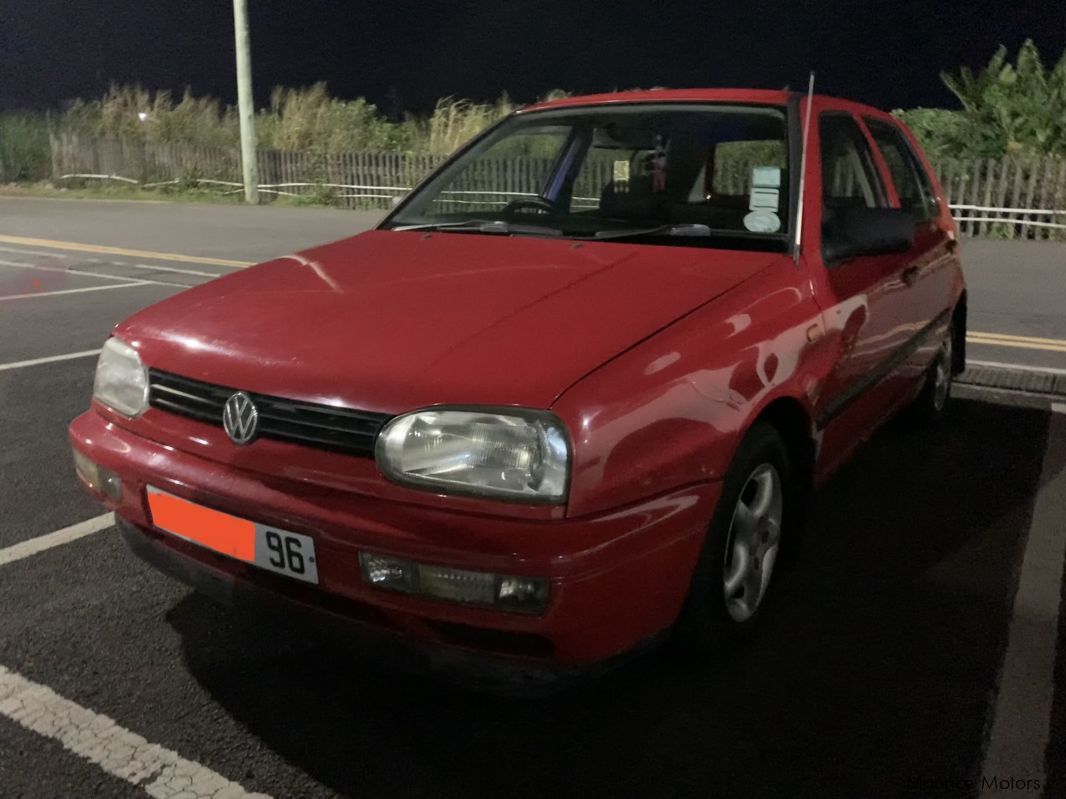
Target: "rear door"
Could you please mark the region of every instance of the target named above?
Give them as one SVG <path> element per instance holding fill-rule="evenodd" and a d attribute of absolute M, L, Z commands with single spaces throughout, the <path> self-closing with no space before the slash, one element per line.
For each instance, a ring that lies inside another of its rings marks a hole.
<path fill-rule="evenodd" d="M 950 308 L 954 297 L 955 269 L 957 262 L 954 233 L 948 225 L 942 224 L 942 216 L 932 183 L 910 143 L 895 122 L 866 116 L 864 121 L 882 157 L 898 206 L 915 217 L 916 223 L 915 244 L 904 267 L 909 297 L 916 323 L 925 326 L 933 324 Z M 931 343 L 923 340 L 918 365 L 927 364 L 935 351 L 936 336 Z"/>
<path fill-rule="evenodd" d="M 856 116 L 841 110 L 820 113 L 817 124 L 820 165 L 820 230 L 822 247 L 809 252 L 811 272 L 825 321 L 828 346 L 834 354 L 835 365 L 821 387 L 816 404 L 817 424 L 822 430 L 822 455 L 818 468 L 829 469 L 846 457 L 893 409 L 907 390 L 908 382 L 899 370 L 899 353 L 904 352 L 918 320 L 902 277 L 910 253 L 855 257 L 839 262 L 828 261 L 825 252 L 835 233 L 835 220 L 849 208 L 891 207 L 891 199 L 874 148 Z"/>

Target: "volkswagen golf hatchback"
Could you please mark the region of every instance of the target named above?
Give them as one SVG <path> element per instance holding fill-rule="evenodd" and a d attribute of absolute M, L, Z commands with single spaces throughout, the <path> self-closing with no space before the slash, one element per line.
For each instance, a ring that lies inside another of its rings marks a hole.
<path fill-rule="evenodd" d="M 675 629 L 703 652 L 715 652 L 758 627 L 782 559 L 800 538 L 806 495 L 885 420 L 907 404 L 929 419 L 941 414 L 964 359 L 966 300 L 953 221 L 936 178 L 910 133 L 888 114 L 852 102 L 773 91 L 684 89 L 569 98 L 520 110 L 473 140 L 412 192 L 373 231 L 270 261 L 182 292 L 119 323 L 99 357 L 92 406 L 69 427 L 77 472 L 90 491 L 114 512 L 123 535 L 136 554 L 211 595 L 295 610 L 307 622 L 330 620 L 375 642 L 394 643 L 426 662 L 535 681 L 610 663 Z"/>

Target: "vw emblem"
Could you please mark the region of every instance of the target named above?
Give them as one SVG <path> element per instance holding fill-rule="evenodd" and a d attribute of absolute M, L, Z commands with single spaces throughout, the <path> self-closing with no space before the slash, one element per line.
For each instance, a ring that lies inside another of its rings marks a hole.
<path fill-rule="evenodd" d="M 230 396 L 226 402 L 223 411 L 223 426 L 225 431 L 234 443 L 238 445 L 244 445 L 250 443 L 254 438 L 258 429 L 258 411 L 250 396 L 243 392 L 237 392 Z"/>

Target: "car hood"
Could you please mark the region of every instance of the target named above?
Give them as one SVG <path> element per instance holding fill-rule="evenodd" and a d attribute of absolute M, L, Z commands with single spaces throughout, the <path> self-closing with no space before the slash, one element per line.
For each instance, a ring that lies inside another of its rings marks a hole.
<path fill-rule="evenodd" d="M 137 313 L 116 328 L 116 334 L 137 348 L 148 366 L 221 385 L 290 398 L 392 413 L 438 403 L 546 406 L 585 374 L 683 315 L 735 286 L 782 256 L 760 252 L 451 233 L 373 231 L 252 267 L 181 293 Z"/>

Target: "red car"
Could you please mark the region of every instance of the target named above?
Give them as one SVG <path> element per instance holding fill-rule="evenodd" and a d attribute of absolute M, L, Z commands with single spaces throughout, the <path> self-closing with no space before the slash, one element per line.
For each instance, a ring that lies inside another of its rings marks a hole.
<path fill-rule="evenodd" d="M 239 600 L 254 596 L 396 642 L 430 660 L 495 666 L 523 680 L 557 676 L 613 661 L 676 628 L 705 652 L 727 646 L 758 623 L 779 559 L 800 539 L 806 495 L 885 420 L 909 403 L 931 419 L 941 414 L 964 359 L 966 296 L 952 217 L 934 175 L 911 134 L 893 117 L 855 102 L 776 91 L 679 89 L 570 98 L 520 110 L 471 142 L 393 209 L 375 230 L 256 266 L 175 295 L 119 323 L 99 358 L 92 407 L 69 427 L 78 474 L 93 494 L 116 514 L 123 535 L 138 555 L 209 593 Z"/>

